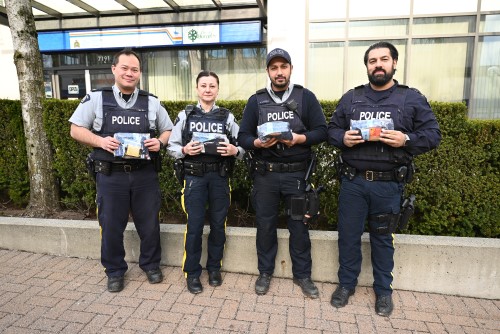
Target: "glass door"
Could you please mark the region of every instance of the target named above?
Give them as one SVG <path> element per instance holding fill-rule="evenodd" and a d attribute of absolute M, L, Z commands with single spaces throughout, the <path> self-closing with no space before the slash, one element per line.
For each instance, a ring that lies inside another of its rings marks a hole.
<path fill-rule="evenodd" d="M 85 76 L 84 69 L 80 71 L 59 71 L 58 73 L 59 93 L 60 91 L 59 99 L 81 99 L 87 94 L 85 80 Z"/>

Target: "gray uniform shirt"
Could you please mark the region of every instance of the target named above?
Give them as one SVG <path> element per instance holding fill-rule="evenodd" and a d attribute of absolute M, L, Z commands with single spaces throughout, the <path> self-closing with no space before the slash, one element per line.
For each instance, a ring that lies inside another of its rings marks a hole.
<path fill-rule="evenodd" d="M 100 131 L 103 121 L 102 91 L 94 91 L 96 92 L 91 92 L 84 97 L 68 121 L 74 124 L 91 130 Z M 150 129 L 156 130 L 160 134 L 166 131 L 172 130 L 173 124 L 167 112 L 158 99 L 153 96 L 148 96 L 148 117 L 150 125 Z M 115 99 L 120 107 L 127 109 L 133 107 L 137 100 L 139 89 L 136 88 L 134 92 L 128 101 L 123 100 L 121 92 L 115 85 L 112 88 Z"/>
<path fill-rule="evenodd" d="M 186 114 L 184 109 L 178 115 L 169 140 L 167 151 L 173 158 L 177 159 L 181 159 L 185 157 L 185 156 L 182 152 L 183 145 L 182 140 L 182 133 L 185 126 L 186 120 Z M 230 112 L 228 116 L 227 123 L 227 127 L 231 136 L 236 140 L 239 130 L 239 126 L 236 122 L 233 114 Z M 244 149 L 239 146 L 237 146 L 239 153 L 237 156 L 238 159 L 243 159 Z M 219 108 L 214 103 L 212 110 Z M 203 110 L 199 102 L 197 107 Z"/>

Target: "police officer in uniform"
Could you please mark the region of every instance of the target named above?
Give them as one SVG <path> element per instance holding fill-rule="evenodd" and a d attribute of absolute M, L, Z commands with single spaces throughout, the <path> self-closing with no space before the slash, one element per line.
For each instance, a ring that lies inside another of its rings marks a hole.
<path fill-rule="evenodd" d="M 335 308 L 344 307 L 355 290 L 362 260 L 361 245 L 361 237 L 367 220 L 370 233 L 371 256 L 374 280 L 373 287 L 376 297 L 375 309 L 378 315 L 389 316 L 393 310 L 392 291 L 394 260 L 394 235 L 398 222 L 403 197 L 404 185 L 411 172 L 412 158 L 437 147 L 441 139 L 439 126 L 427 100 L 418 90 L 402 85 L 393 79 L 398 59 L 398 50 L 389 42 L 377 42 L 369 47 L 365 53 L 364 57 L 369 83 L 352 89 L 343 95 L 329 123 L 328 130 L 328 142 L 342 150 L 341 183 L 338 214 L 339 250 L 339 267 L 338 272 L 339 284 L 332 296 L 331 303 Z M 385 120 L 393 124 L 393 129 L 382 129 L 378 140 L 363 139 L 361 129 L 351 128 L 351 121 L 372 121 Z"/>
<path fill-rule="evenodd" d="M 268 53 L 266 61 L 270 84 L 250 97 L 245 108 L 238 137 L 238 141 L 243 148 L 255 152 L 252 164 L 253 176 L 252 203 L 256 212 L 258 269 L 260 274 L 255 284 L 255 291 L 259 296 L 268 292 L 275 267 L 275 260 L 277 252 L 277 227 L 280 209 L 280 200 L 284 199 L 289 212 L 291 197 L 300 198 L 304 196 L 306 187 L 305 176 L 311 154 L 311 146 L 325 141 L 327 137 L 327 129 L 325 117 L 320 104 L 313 93 L 300 85 L 295 85 L 290 82 L 293 67 L 289 53 L 283 49 L 277 48 Z M 299 285 L 305 295 L 311 298 L 317 298 L 320 293 L 311 279 L 312 262 L 311 255 L 311 245 L 308 227 L 301 218 L 288 215 L 287 226 L 290 233 L 289 248 L 292 261 L 292 270 L 295 284 Z M 269 121 L 279 121 L 288 122 L 292 135 L 289 139 L 277 138 L 262 141 L 258 134 L 257 127 Z"/>
<path fill-rule="evenodd" d="M 166 111 L 156 97 L 137 88 L 141 73 L 141 62 L 139 56 L 131 50 L 125 49 L 115 55 L 111 69 L 116 83 L 111 87 L 91 92 L 83 99 L 71 117 L 71 136 L 81 143 L 94 147 L 91 157 L 91 167 L 95 170 L 97 193 L 97 216 L 101 229 L 101 261 L 108 279 L 107 287 L 109 292 L 120 292 L 124 287 L 124 276 L 128 268 L 125 258 L 123 238 L 130 212 L 141 241 L 140 248 L 139 266 L 145 272 L 150 283 L 159 283 L 164 279 L 160 268 L 161 250 L 159 224 L 159 213 L 161 201 L 158 174 L 160 160 L 159 153 L 168 140 L 173 125 Z M 118 149 L 120 143 L 113 135 L 119 132 L 149 134 L 151 138 L 144 140 L 144 146 L 149 152 L 151 159 L 126 159 L 114 156 L 114 151 Z"/>
<path fill-rule="evenodd" d="M 221 267 L 226 236 L 225 235 L 226 219 L 230 203 L 230 195 L 229 178 L 236 158 L 242 159 L 244 150 L 236 145 L 236 138 L 239 128 L 232 113 L 228 110 L 217 106 L 215 102 L 219 91 L 219 79 L 216 73 L 208 71 L 201 71 L 196 78 L 196 88 L 199 101 L 196 106 L 188 105 L 177 117 L 169 143 L 168 150 L 169 154 L 176 159 L 176 170 L 183 185 L 182 196 L 182 204 L 187 217 L 182 268 L 185 274 L 188 291 L 196 295 L 204 290 L 199 277 L 203 271 L 200 263 L 202 251 L 202 238 L 206 212 L 206 204 L 208 203 L 210 230 L 208 238 L 206 268 L 208 272 L 208 283 L 214 287 L 222 285 Z"/>

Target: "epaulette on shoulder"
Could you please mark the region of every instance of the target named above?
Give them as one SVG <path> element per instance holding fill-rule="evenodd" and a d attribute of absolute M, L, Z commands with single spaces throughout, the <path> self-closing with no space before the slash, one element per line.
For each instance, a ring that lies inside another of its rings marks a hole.
<path fill-rule="evenodd" d="M 424 96 L 417 88 L 411 87 L 407 87 L 411 90 L 412 90 L 420 95 Z"/>
<path fill-rule="evenodd" d="M 230 111 L 229 109 L 223 107 L 219 107 L 219 112 L 223 115 L 229 115 Z"/>
<path fill-rule="evenodd" d="M 257 89 L 256 94 L 260 94 L 265 93 L 267 92 L 266 88 L 263 88 L 258 90 Z"/>
<path fill-rule="evenodd" d="M 298 88 L 303 89 L 304 87 L 303 86 L 298 84 L 294 84 L 294 88 Z"/>
<path fill-rule="evenodd" d="M 151 96 L 157 99 L 159 98 L 155 95 L 151 93 L 144 90 L 139 90 L 138 95 L 149 96 Z"/>
<path fill-rule="evenodd" d="M 184 110 L 186 115 L 186 120 L 194 109 L 196 107 L 193 105 L 187 105 Z"/>
<path fill-rule="evenodd" d="M 363 95 L 364 93 L 364 89 L 365 85 L 361 85 L 357 86 L 353 89 L 351 90 L 353 91 L 355 95 Z"/>

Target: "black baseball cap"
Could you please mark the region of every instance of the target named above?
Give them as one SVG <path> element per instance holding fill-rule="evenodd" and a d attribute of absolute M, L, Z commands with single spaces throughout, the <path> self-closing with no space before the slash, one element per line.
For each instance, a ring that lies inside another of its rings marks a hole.
<path fill-rule="evenodd" d="M 266 61 L 266 67 L 268 67 L 270 62 L 275 58 L 280 57 L 284 59 L 289 63 L 291 64 L 291 58 L 289 54 L 286 50 L 280 48 L 276 48 L 274 49 L 268 53 Z"/>

